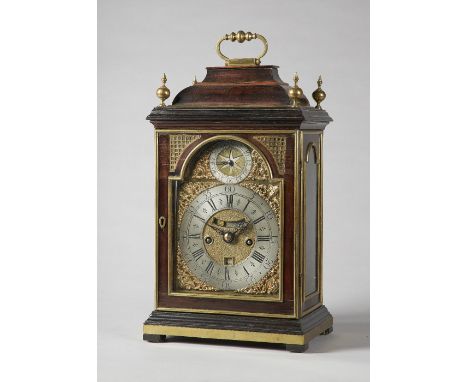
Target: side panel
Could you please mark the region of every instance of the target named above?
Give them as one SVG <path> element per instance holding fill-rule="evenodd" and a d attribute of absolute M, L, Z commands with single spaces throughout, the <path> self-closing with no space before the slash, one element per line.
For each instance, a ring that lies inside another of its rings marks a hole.
<path fill-rule="evenodd" d="M 322 247 L 322 199 L 321 146 L 322 134 L 318 132 L 304 132 L 302 136 L 301 184 L 302 192 L 301 202 L 303 214 L 302 215 L 301 247 L 302 252 L 301 273 L 301 289 L 302 315 L 306 314 L 319 306 L 321 302 L 321 269 Z"/>

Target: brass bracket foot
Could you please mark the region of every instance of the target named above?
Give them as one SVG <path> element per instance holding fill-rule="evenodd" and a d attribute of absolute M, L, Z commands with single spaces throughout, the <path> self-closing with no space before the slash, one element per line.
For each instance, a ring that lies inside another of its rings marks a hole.
<path fill-rule="evenodd" d="M 301 353 L 305 352 L 308 348 L 308 343 L 301 345 L 290 344 L 286 344 L 286 350 L 295 353 Z"/>
<path fill-rule="evenodd" d="M 166 335 L 147 334 L 143 334 L 143 340 L 153 343 L 158 343 L 165 342 L 166 340 Z"/>

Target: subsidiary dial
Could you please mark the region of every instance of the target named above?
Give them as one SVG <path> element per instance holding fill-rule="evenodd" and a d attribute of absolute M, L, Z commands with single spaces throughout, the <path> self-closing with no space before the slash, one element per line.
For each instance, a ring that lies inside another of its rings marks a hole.
<path fill-rule="evenodd" d="M 210 155 L 210 168 L 214 177 L 220 181 L 227 184 L 233 184 L 238 183 L 247 177 L 252 167 L 252 157 L 250 151 L 247 146 L 239 142 L 231 141 L 224 141 L 215 145 Z"/>

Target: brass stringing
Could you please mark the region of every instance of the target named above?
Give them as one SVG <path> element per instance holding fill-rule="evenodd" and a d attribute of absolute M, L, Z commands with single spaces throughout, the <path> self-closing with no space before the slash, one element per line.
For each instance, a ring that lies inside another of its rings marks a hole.
<path fill-rule="evenodd" d="M 196 161 L 193 167 L 188 181 L 184 182 L 180 187 L 177 198 L 178 206 L 177 223 L 179 227 L 186 209 L 195 198 L 205 189 L 221 184 L 212 176 L 209 166 L 209 152 L 204 152 Z M 239 184 L 244 187 L 248 188 L 257 193 L 269 203 L 276 216 L 279 225 L 281 226 L 280 219 L 281 211 L 280 188 L 280 184 L 260 183 L 255 181 L 270 179 L 269 174 L 269 170 L 263 158 L 257 151 L 253 150 L 252 155 L 253 163 L 251 171 L 246 180 Z M 202 281 L 192 274 L 182 257 L 179 247 L 177 245 L 176 268 L 177 290 L 216 291 L 216 289 Z M 276 262 L 266 275 L 258 282 L 237 292 L 248 294 L 267 294 L 271 295 L 279 293 L 280 273 L 279 255 Z"/>
<path fill-rule="evenodd" d="M 254 138 L 259 141 L 268 149 L 275 160 L 280 174 L 284 175 L 285 169 L 286 144 L 286 137 L 276 136 L 255 136 Z"/>
<path fill-rule="evenodd" d="M 200 139 L 200 135 L 176 134 L 172 134 L 169 136 L 170 150 L 170 172 L 175 171 L 177 163 L 182 153 L 186 147 L 196 140 Z"/>

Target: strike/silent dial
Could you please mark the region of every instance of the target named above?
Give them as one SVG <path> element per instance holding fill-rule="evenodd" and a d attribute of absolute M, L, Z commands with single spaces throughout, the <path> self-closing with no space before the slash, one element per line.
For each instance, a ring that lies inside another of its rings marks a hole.
<path fill-rule="evenodd" d="M 247 177 L 252 167 L 252 158 L 251 153 L 248 147 L 240 142 L 232 141 L 224 141 L 215 145 L 209 159 L 211 172 L 215 178 L 224 183 L 229 184 L 234 184 L 240 182 Z"/>

